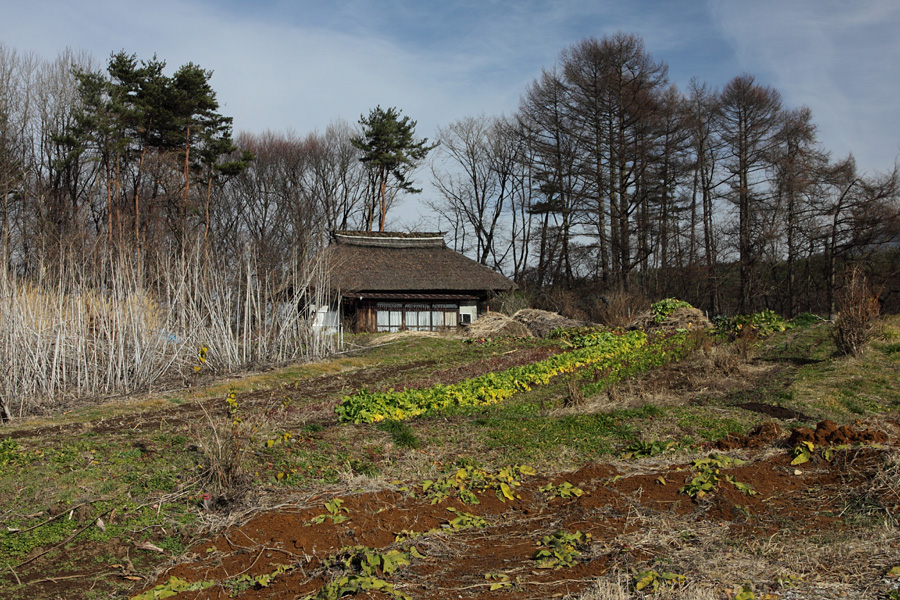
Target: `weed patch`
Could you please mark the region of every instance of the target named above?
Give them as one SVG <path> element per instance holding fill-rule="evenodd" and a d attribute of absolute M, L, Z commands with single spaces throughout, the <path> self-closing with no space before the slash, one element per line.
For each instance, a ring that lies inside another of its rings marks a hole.
<path fill-rule="evenodd" d="M 501 501 L 513 500 L 518 497 L 514 488 L 521 486 L 520 475 L 536 475 L 533 468 L 523 465 L 518 466 L 502 468 L 495 472 L 470 466 L 458 468 L 454 474 L 445 478 L 434 480 L 429 479 L 422 482 L 421 490 L 425 497 L 431 499 L 432 504 L 438 503 L 452 496 L 458 497 L 464 504 L 480 504 L 476 492 L 482 493 L 489 490 L 493 490 Z"/>
<path fill-rule="evenodd" d="M 732 484 L 739 491 L 750 496 L 756 493 L 749 484 L 736 481 L 731 475 L 721 473 L 721 469 L 745 464 L 745 461 L 722 455 L 714 455 L 709 457 L 694 460 L 692 466 L 697 470 L 697 474 L 692 478 L 690 482 L 684 485 L 679 491 L 695 499 L 699 499 L 716 489 L 720 482 L 726 482 Z"/>
<path fill-rule="evenodd" d="M 855 266 L 846 273 L 844 286 L 837 295 L 836 302 L 839 315 L 835 324 L 834 333 L 834 339 L 838 352 L 844 355 L 857 356 L 861 354 L 873 335 L 875 320 L 880 313 L 880 307 L 877 296 L 872 292 L 867 279 L 861 268 Z"/>
<path fill-rule="evenodd" d="M 420 442 L 411 428 L 406 423 L 396 420 L 387 420 L 378 424 L 377 428 L 388 433 L 395 445 L 402 448 L 415 449 L 420 446 Z"/>

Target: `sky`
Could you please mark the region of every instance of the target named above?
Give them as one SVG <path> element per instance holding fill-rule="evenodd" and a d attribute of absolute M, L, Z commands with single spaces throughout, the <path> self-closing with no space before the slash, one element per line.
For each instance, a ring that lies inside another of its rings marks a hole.
<path fill-rule="evenodd" d="M 810 107 L 823 146 L 837 159 L 853 153 L 861 170 L 871 174 L 891 170 L 900 154 L 900 5 L 897 0 L 441 0 L 136 0 L 6 0 L 0 27 L 0 42 L 15 51 L 53 60 L 64 48 L 90 53 L 102 67 L 112 52 L 123 50 L 146 59 L 156 54 L 171 70 L 190 61 L 214 72 L 211 80 L 224 114 L 234 118 L 234 131 L 321 132 L 338 118 L 354 124 L 374 106 L 396 107 L 417 122 L 417 136 L 434 139 L 439 128 L 467 116 L 512 114 L 528 84 L 558 61 L 560 52 L 587 37 L 601 38 L 620 31 L 642 37 L 647 51 L 657 60 L 668 64 L 670 80 L 684 90 L 692 77 L 717 89 L 744 72 L 781 92 L 785 108 Z M 414 199 L 405 202 L 406 218 L 414 218 L 419 205 Z"/>

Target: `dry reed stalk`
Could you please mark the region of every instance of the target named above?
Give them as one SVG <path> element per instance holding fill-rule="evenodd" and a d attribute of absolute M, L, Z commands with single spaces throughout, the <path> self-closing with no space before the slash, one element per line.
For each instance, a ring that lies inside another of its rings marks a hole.
<path fill-rule="evenodd" d="M 160 378 L 193 373 L 199 347 L 208 347 L 209 360 L 201 365 L 201 371 L 232 372 L 255 365 L 321 357 L 338 349 L 336 337 L 318 332 L 309 320 L 316 306 L 327 303 L 328 269 L 321 260 L 292 266 L 285 276 L 261 272 L 250 258 L 238 265 L 221 265 L 205 258 L 199 249 L 180 257 L 157 256 L 148 271 L 127 257 L 102 261 L 94 268 L 87 267 L 94 262 L 77 256 L 67 258 L 54 280 L 42 270 L 28 281 L 16 277 L 4 268 L 0 275 L 0 352 L 6 368 L 0 369 L 0 398 L 9 417 L 19 417 L 52 407 L 49 399 L 69 396 L 94 397 L 147 389 Z M 156 281 L 147 281 L 147 272 L 158 273 Z"/>
<path fill-rule="evenodd" d="M 872 336 L 875 322 L 880 313 L 880 307 L 877 294 L 872 291 L 865 273 L 860 267 L 852 267 L 845 275 L 845 285 L 836 297 L 839 314 L 835 326 L 833 337 L 838 351 L 844 355 L 857 356 L 861 354 Z"/>

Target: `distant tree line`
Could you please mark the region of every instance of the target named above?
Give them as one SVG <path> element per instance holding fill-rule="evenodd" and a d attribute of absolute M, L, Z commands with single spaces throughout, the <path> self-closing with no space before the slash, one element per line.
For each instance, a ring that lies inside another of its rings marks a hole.
<path fill-rule="evenodd" d="M 141 261 L 150 251 L 178 255 L 196 249 L 227 264 L 251 260 L 267 273 L 286 269 L 288 260 L 314 255 L 331 229 L 384 229 L 388 212 L 402 193 L 416 192 L 412 173 L 431 150 L 432 217 L 415 225 L 444 229 L 454 247 L 514 278 L 526 291 L 592 291 L 583 298 L 622 292 L 656 297 L 676 295 L 716 313 L 747 312 L 768 306 L 789 315 L 805 310 L 831 312 L 841 264 L 883 254 L 900 240 L 898 173 L 860 173 L 852 156 L 834 159 L 819 143 L 810 109 L 785 107 L 778 91 L 740 74 L 718 91 L 695 79 L 682 91 L 668 80 L 666 64 L 651 57 L 640 38 L 623 33 L 573 44 L 523 92 L 518 110 L 509 116 L 472 116 L 439 128 L 437 148 L 414 137 L 415 124 L 396 109 L 375 108 L 355 125 L 336 120 L 323 131 L 303 135 L 275 132 L 233 135 L 231 118 L 220 114 L 209 71 L 189 62 L 167 76 L 165 62 L 117 52 L 102 67 L 88 56 L 67 51 L 47 62 L 0 45 L 0 200 L 3 265 L 21 276 L 54 267 L 65 252 L 96 256 L 126 255 Z M 882 279 L 890 278 L 895 260 L 878 266 Z"/>
<path fill-rule="evenodd" d="M 683 92 L 667 80 L 667 66 L 651 57 L 638 37 L 621 33 L 601 39 L 588 38 L 564 50 L 555 66 L 546 70 L 524 90 L 517 113 L 504 117 L 467 117 L 442 129 L 433 174 L 441 199 L 433 205 L 461 248 L 471 252 L 481 263 L 503 269 L 531 290 L 561 289 L 633 292 L 651 296 L 679 295 L 715 313 L 752 311 L 767 307 L 792 315 L 804 310 L 831 312 L 839 265 L 896 247 L 900 238 L 897 172 L 869 175 L 859 172 L 852 156 L 834 160 L 819 143 L 809 108 L 786 108 L 778 91 L 745 74 L 737 76 L 718 91 L 694 79 Z M 896 278 L 896 255 L 893 264 L 882 267 L 882 279 Z"/>
<path fill-rule="evenodd" d="M 0 121 L 4 137 L 0 138 L 0 193 L 3 199 L 3 249 L 5 262 L 26 273 L 74 248 L 82 249 L 100 242 L 109 250 L 127 245 L 130 251 L 139 253 L 146 248 L 166 248 L 182 252 L 191 238 L 208 239 L 211 225 L 211 204 L 223 181 L 244 171 L 252 155 L 238 152 L 231 138 L 231 119 L 220 114 L 208 71 L 189 62 L 169 76 L 164 75 L 165 63 L 155 58 L 143 61 L 122 52 L 112 55 L 105 70 L 96 69 L 88 57 L 65 52 L 54 62 L 42 62 L 0 47 Z"/>

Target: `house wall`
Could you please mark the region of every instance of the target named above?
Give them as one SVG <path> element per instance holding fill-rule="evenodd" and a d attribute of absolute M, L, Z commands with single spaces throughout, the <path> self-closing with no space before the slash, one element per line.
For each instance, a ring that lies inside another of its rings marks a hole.
<path fill-rule="evenodd" d="M 359 333 L 370 333 L 376 331 L 376 316 L 374 308 L 374 303 L 365 301 L 354 301 L 346 298 L 343 303 L 343 311 L 344 325 L 347 330 Z"/>
<path fill-rule="evenodd" d="M 333 306 L 325 304 L 316 307 L 313 323 L 314 328 L 324 333 L 337 333 L 340 331 L 341 321 L 340 311 L 338 306 Z"/>
<path fill-rule="evenodd" d="M 475 315 L 476 307 L 474 302 L 466 302 L 465 308 L 461 307 L 459 302 L 446 301 L 416 302 L 361 300 L 353 303 L 345 303 L 345 311 L 346 327 L 357 332 L 379 332 L 409 330 L 418 331 L 430 331 L 456 328 L 460 323 L 460 313 L 465 310 L 466 314 Z"/>
<path fill-rule="evenodd" d="M 471 323 L 477 320 L 478 316 L 478 307 L 476 301 L 462 301 L 459 306 L 460 320 L 460 324 Z"/>

